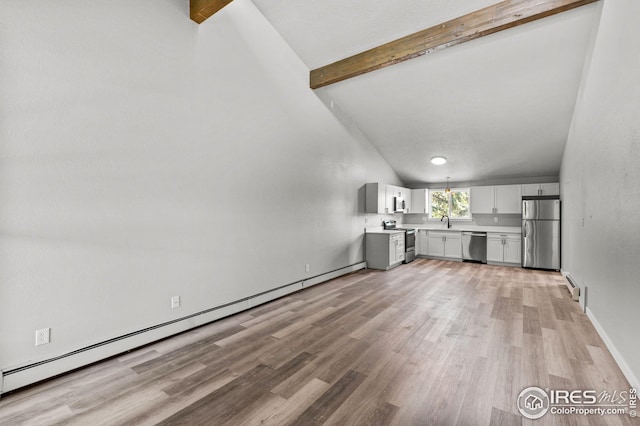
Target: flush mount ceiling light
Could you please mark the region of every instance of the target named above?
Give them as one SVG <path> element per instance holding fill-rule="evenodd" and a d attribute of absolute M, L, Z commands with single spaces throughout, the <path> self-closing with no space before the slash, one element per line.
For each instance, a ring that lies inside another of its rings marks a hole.
<path fill-rule="evenodd" d="M 441 156 L 435 156 L 431 158 L 431 163 L 435 165 L 442 165 L 446 163 L 447 161 L 447 159 L 445 157 Z"/>

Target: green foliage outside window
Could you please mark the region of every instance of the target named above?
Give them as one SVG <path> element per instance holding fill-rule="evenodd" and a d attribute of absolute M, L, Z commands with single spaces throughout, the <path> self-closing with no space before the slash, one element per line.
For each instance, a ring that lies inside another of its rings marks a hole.
<path fill-rule="evenodd" d="M 452 219 L 470 219 L 470 194 L 468 190 L 453 190 L 448 194 L 441 190 L 437 191 L 433 191 L 429 190 L 431 208 L 430 213 L 430 218 L 438 219 L 444 216 L 448 216 Z"/>
<path fill-rule="evenodd" d="M 470 218 L 469 205 L 469 191 L 452 191 L 450 195 L 451 195 L 451 205 L 450 218 Z"/>
<path fill-rule="evenodd" d="M 430 192 L 431 196 L 431 218 L 440 218 L 445 215 L 448 215 L 448 197 L 446 193 L 442 191 L 434 191 Z"/>

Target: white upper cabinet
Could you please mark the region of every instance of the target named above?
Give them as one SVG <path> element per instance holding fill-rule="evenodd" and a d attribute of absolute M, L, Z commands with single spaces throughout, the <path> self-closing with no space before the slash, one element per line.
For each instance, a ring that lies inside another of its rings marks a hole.
<path fill-rule="evenodd" d="M 560 195 L 560 190 L 559 183 L 557 182 L 555 183 L 548 183 L 540 184 L 541 195 Z"/>
<path fill-rule="evenodd" d="M 495 193 L 496 209 L 496 213 L 501 214 L 520 214 L 522 209 L 521 190 L 521 185 L 500 185 L 495 187 L 496 191 Z"/>
<path fill-rule="evenodd" d="M 404 213 L 411 213 L 412 211 L 412 193 L 410 189 L 406 188 L 399 188 L 401 194 L 404 201 L 405 205 Z"/>
<path fill-rule="evenodd" d="M 427 189 L 411 189 L 411 205 L 408 213 L 416 213 L 420 214 L 427 213 L 427 202 L 426 204 L 427 199 L 426 195 L 427 193 Z"/>
<path fill-rule="evenodd" d="M 471 187 L 471 214 L 521 214 L 522 204 L 521 200 L 522 196 L 552 195 L 559 195 L 560 190 L 558 182 L 554 183 L 511 185 L 481 186 Z M 397 213 L 395 203 L 397 198 L 404 200 L 404 213 L 428 214 L 428 189 L 409 189 L 393 185 L 378 183 L 366 183 L 365 188 L 365 213 L 391 214 Z"/>
<path fill-rule="evenodd" d="M 390 213 L 387 211 L 386 196 L 386 186 L 388 185 L 377 183 L 367 183 L 365 186 L 365 213 L 374 213 L 383 214 Z"/>
<path fill-rule="evenodd" d="M 407 213 L 410 205 L 411 199 L 411 193 L 409 189 L 392 185 L 386 185 L 386 202 L 387 208 L 388 213 Z M 396 200 L 400 201 L 401 199 L 404 203 L 404 209 L 400 206 L 395 206 Z"/>
<path fill-rule="evenodd" d="M 494 199 L 494 186 L 478 186 L 476 187 L 471 187 L 471 213 L 474 214 L 492 214 L 495 206 Z"/>
<path fill-rule="evenodd" d="M 395 209 L 394 200 L 397 195 L 398 196 L 400 188 L 392 185 L 386 185 L 386 199 L 385 203 L 386 207 L 386 212 L 391 214 L 394 213 L 394 207 Z"/>
<path fill-rule="evenodd" d="M 517 214 L 521 213 L 521 185 L 499 185 L 497 186 L 479 186 L 471 188 L 471 210 L 472 214 Z"/>
<path fill-rule="evenodd" d="M 560 193 L 559 183 L 555 182 L 555 183 L 529 184 L 522 184 L 522 196 L 530 196 L 553 195 L 559 195 Z"/>
<path fill-rule="evenodd" d="M 403 199 L 405 203 L 405 208 L 404 212 L 407 213 L 411 203 L 411 192 L 409 189 L 396 186 L 377 183 L 367 183 L 365 186 L 365 213 L 391 214 L 395 213 L 395 207 L 394 203 L 397 197 L 399 197 Z"/>

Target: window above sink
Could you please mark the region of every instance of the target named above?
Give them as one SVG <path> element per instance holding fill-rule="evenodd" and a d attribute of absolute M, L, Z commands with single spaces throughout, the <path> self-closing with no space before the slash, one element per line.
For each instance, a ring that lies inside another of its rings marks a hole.
<path fill-rule="evenodd" d="M 444 188 L 428 189 L 428 211 L 430 220 L 440 220 L 443 216 L 447 216 L 452 220 L 471 220 L 470 197 L 470 188 L 452 188 L 448 194 Z"/>

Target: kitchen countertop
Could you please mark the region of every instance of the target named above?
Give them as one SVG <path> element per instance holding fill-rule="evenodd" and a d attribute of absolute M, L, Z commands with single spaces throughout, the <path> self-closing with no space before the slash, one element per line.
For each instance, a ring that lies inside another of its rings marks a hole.
<path fill-rule="evenodd" d="M 414 228 L 418 230 L 447 231 L 460 232 L 465 231 L 486 232 L 491 233 L 514 234 L 521 234 L 521 227 L 495 226 L 489 226 L 467 225 L 460 223 L 454 223 L 451 228 L 447 229 L 446 224 L 434 223 L 428 223 L 426 224 L 402 224 L 397 226 L 400 228 Z M 373 227 L 365 229 L 367 233 L 392 233 L 398 231 L 386 231 L 381 228 L 383 227 Z"/>
<path fill-rule="evenodd" d="M 405 231 L 397 230 L 385 230 L 381 227 L 373 227 L 375 228 L 370 228 L 366 229 L 366 233 L 374 234 L 393 234 L 403 232 Z"/>
<path fill-rule="evenodd" d="M 421 229 L 443 231 L 474 231 L 479 232 L 502 233 L 512 233 L 521 234 L 521 227 L 493 226 L 488 226 L 468 225 L 457 223 L 453 224 L 451 228 L 447 229 L 445 224 L 437 224 L 404 224 L 400 227 L 409 227 L 417 229 Z"/>

